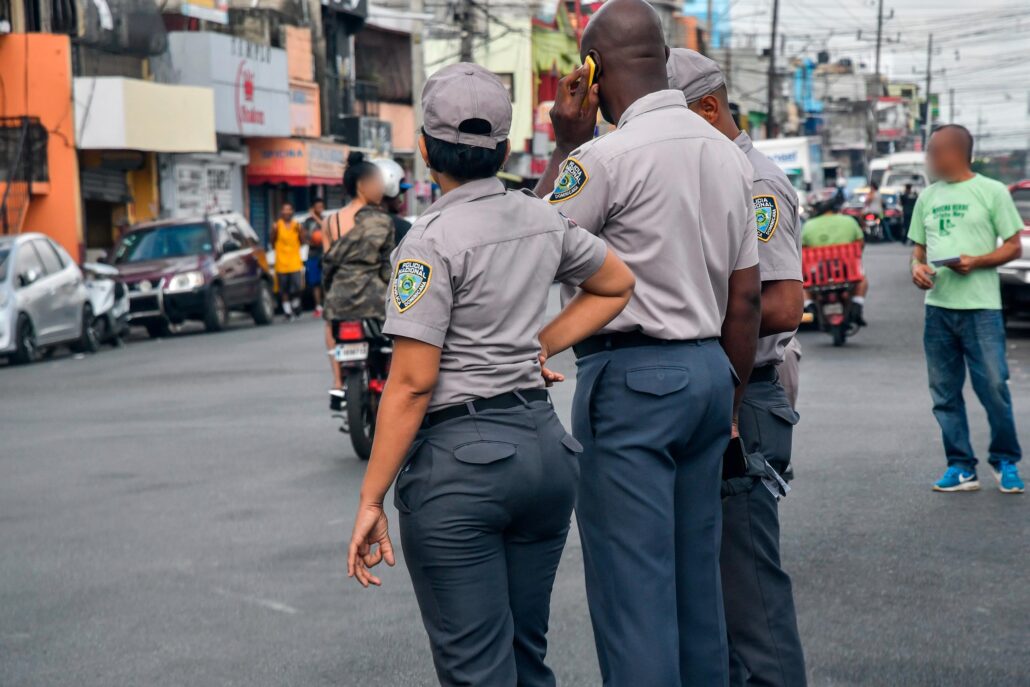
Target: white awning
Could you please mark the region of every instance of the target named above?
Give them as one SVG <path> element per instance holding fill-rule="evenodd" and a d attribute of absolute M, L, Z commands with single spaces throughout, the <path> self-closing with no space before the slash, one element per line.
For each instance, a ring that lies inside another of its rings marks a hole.
<path fill-rule="evenodd" d="M 77 148 L 84 150 L 134 150 L 167 153 L 216 152 L 214 96 L 211 88 L 171 85 L 121 77 L 75 77 L 74 92 Z"/>

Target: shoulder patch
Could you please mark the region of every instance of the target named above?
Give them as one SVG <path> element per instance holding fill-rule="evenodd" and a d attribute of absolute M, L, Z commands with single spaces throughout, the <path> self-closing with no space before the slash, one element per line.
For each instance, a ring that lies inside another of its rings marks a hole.
<path fill-rule="evenodd" d="M 777 228 L 779 220 L 779 212 L 777 200 L 774 195 L 758 195 L 753 197 L 753 201 L 756 220 L 758 239 L 764 242 L 768 242 L 774 234 Z"/>
<path fill-rule="evenodd" d="M 556 203 L 570 199 L 579 193 L 589 180 L 589 176 L 582 164 L 573 157 L 569 157 L 564 165 L 553 190 L 549 198 L 549 202 Z"/>
<path fill-rule="evenodd" d="M 392 285 L 392 299 L 398 311 L 402 313 L 412 307 L 424 294 L 429 286 L 432 269 L 430 265 L 422 261 L 413 259 L 403 259 L 398 261 Z"/>

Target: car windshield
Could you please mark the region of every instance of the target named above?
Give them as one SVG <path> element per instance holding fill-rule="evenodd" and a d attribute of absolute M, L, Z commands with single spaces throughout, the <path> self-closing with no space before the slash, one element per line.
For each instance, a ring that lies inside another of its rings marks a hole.
<path fill-rule="evenodd" d="M 180 257 L 205 253 L 210 253 L 213 249 L 210 230 L 206 224 L 188 224 L 156 227 L 128 233 L 118 246 L 114 256 L 114 263 L 119 264 Z"/>
<path fill-rule="evenodd" d="M 9 262 L 8 258 L 11 252 L 10 246 L 0 246 L 0 282 L 4 282 L 6 280 Z"/>
<path fill-rule="evenodd" d="M 1030 224 L 1030 188 L 1019 188 L 1012 191 L 1012 196 L 1024 224 Z"/>

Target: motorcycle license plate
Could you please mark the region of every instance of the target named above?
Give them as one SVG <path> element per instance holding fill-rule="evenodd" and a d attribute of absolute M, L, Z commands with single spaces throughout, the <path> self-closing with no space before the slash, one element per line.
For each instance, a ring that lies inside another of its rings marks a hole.
<path fill-rule="evenodd" d="M 844 311 L 844 307 L 842 303 L 828 303 L 823 306 L 823 313 L 828 316 L 833 315 L 842 315 Z"/>
<path fill-rule="evenodd" d="M 350 343 L 337 345 L 335 351 L 335 359 L 339 362 L 350 362 L 368 359 L 369 347 L 369 342 L 361 342 L 359 343 Z"/>

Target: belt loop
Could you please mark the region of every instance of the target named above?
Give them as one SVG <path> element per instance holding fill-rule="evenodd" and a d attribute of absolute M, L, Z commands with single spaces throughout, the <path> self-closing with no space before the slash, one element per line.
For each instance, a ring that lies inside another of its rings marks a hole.
<path fill-rule="evenodd" d="M 512 392 L 521 402 L 524 406 L 529 407 L 529 402 L 525 397 L 518 389 Z"/>
<path fill-rule="evenodd" d="M 466 408 L 468 409 L 469 415 L 476 415 L 477 411 L 475 405 L 473 401 L 467 401 L 465 404 Z"/>

